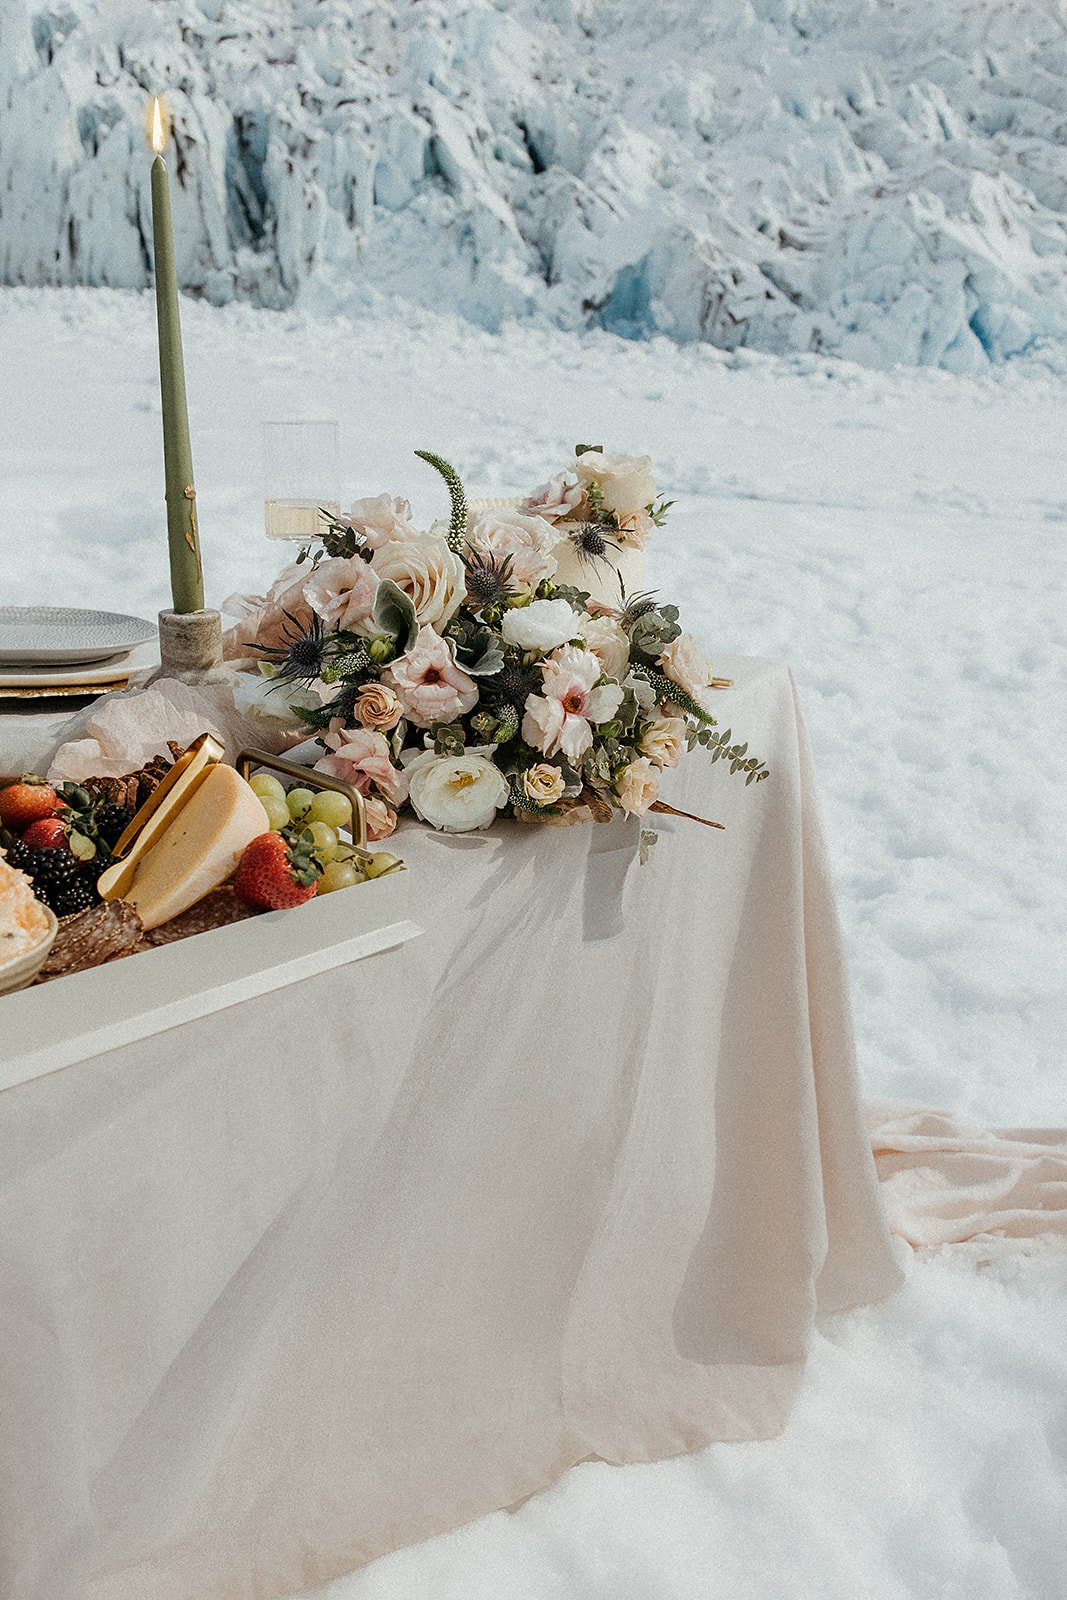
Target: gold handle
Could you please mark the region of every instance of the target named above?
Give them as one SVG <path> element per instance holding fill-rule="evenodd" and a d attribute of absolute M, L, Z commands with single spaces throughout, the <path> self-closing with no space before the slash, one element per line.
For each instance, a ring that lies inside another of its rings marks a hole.
<path fill-rule="evenodd" d="M 348 799 L 352 807 L 354 835 L 353 842 L 358 849 L 367 854 L 367 829 L 365 800 L 360 791 L 344 781 L 299 765 L 257 748 L 248 748 L 238 755 L 235 765 L 240 776 L 247 780 L 253 768 L 264 768 L 297 779 L 307 787 L 332 790 L 340 793 Z"/>

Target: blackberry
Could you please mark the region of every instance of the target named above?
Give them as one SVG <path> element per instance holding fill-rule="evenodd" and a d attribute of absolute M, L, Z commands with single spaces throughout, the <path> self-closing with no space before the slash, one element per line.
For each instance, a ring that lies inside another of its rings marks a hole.
<path fill-rule="evenodd" d="M 4 852 L 8 863 L 12 868 L 26 870 L 29 857 L 35 853 L 19 839 L 15 838 L 10 844 L 3 844 Z"/>
<path fill-rule="evenodd" d="M 68 886 L 56 887 L 52 892 L 52 908 L 58 917 L 73 915 L 90 908 L 97 900 L 95 886 L 86 878 L 79 876 Z"/>
<path fill-rule="evenodd" d="M 108 803 L 97 809 L 95 818 L 97 830 L 100 838 L 109 846 L 113 847 L 132 819 L 134 813 L 127 807 L 114 803 Z"/>
<path fill-rule="evenodd" d="M 28 851 L 25 868 L 36 884 L 57 888 L 74 881 L 78 872 L 78 862 L 66 849 L 47 848 Z"/>

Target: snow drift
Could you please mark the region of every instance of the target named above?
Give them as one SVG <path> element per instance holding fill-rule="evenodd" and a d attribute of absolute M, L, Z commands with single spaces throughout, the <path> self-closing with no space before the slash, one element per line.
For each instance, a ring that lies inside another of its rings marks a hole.
<path fill-rule="evenodd" d="M 775 352 L 823 351 L 877 366 L 905 363 L 972 373 L 1026 352 L 1055 362 L 1067 328 L 1067 43 L 1059 0 L 986 0 L 663 0 L 650 8 L 624 0 L 26 0 L 4 0 L 0 12 L 0 283 L 144 286 L 149 279 L 148 165 L 142 119 L 148 94 L 165 91 L 175 120 L 175 210 L 183 283 L 214 302 L 362 307 L 382 296 L 456 311 L 489 330 L 514 317 Z"/>

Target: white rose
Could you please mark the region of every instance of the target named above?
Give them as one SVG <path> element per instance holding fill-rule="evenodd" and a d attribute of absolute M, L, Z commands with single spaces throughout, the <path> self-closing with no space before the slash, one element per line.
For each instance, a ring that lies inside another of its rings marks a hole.
<path fill-rule="evenodd" d="M 418 534 L 412 522 L 411 507 L 406 500 L 383 494 L 375 497 L 367 497 L 353 503 L 348 514 L 340 519 L 343 525 L 363 534 L 369 547 L 375 549 L 392 540 L 409 540 L 417 538 Z"/>
<path fill-rule="evenodd" d="M 471 520 L 468 531 L 468 543 L 476 550 L 501 562 L 510 559 L 510 572 L 513 584 L 521 588 L 531 588 L 555 574 L 557 563 L 551 552 L 558 542 L 558 534 L 550 522 L 540 515 L 523 513 L 514 509 L 491 509 L 476 514 Z"/>
<path fill-rule="evenodd" d="M 426 751 L 416 756 L 407 767 L 410 801 L 419 818 L 441 831 L 462 832 L 486 828 L 494 821 L 497 811 L 508 804 L 509 786 L 504 775 L 491 761 L 480 755 L 468 752 L 458 756 L 438 756 L 434 751 Z"/>
<path fill-rule="evenodd" d="M 532 494 L 524 507 L 527 514 L 539 516 L 553 522 L 574 516 L 584 497 L 584 487 L 574 472 L 560 473 Z"/>
<path fill-rule="evenodd" d="M 604 508 L 621 518 L 626 518 L 645 509 L 655 501 L 657 491 L 650 456 L 609 456 L 597 451 L 587 451 L 577 459 L 577 470 L 580 480 L 587 488 L 595 480 L 602 490 Z"/>
<path fill-rule="evenodd" d="M 640 750 L 658 768 L 675 767 L 687 750 L 687 725 L 684 719 L 679 717 L 658 717 L 649 724 L 641 735 Z"/>
<path fill-rule="evenodd" d="M 582 617 L 579 622 L 578 632 L 588 650 L 599 658 L 604 676 L 621 681 L 627 675 L 629 660 L 629 640 L 623 628 L 613 619 L 602 617 Z"/>
<path fill-rule="evenodd" d="M 707 659 L 693 635 L 683 632 L 664 649 L 659 659 L 659 664 L 666 676 L 699 702 L 710 682 L 711 669 Z"/>
<path fill-rule="evenodd" d="M 658 798 L 658 774 L 648 759 L 640 758 L 626 767 L 616 782 L 616 791 L 623 810 L 627 815 L 643 815 Z"/>
<path fill-rule="evenodd" d="M 420 626 L 432 623 L 440 632 L 459 610 L 465 594 L 465 569 L 459 556 L 451 550 L 443 537 L 427 535 L 411 540 L 392 540 L 375 551 L 371 565 L 380 580 L 390 579 L 412 599 Z"/>
<path fill-rule="evenodd" d="M 579 622 L 574 610 L 566 600 L 536 600 L 528 606 L 509 610 L 503 618 L 501 632 L 506 642 L 521 649 L 546 653 L 574 639 L 579 632 Z"/>

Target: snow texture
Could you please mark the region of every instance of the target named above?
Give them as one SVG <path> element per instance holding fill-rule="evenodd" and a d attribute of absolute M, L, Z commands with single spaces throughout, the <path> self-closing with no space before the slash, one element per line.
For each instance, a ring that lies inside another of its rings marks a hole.
<path fill-rule="evenodd" d="M 816 752 L 854 989 L 865 1092 L 949 1106 L 990 1125 L 1062 1123 L 1067 903 L 1063 848 L 1067 783 L 1067 589 L 1062 534 L 1067 518 L 1067 383 L 1015 367 L 979 380 L 932 372 L 878 373 L 808 355 L 781 358 L 512 326 L 492 338 L 452 315 L 363 320 L 186 303 L 184 310 L 192 428 L 209 600 L 269 582 L 283 553 L 262 536 L 262 419 L 338 416 L 346 468 L 341 498 L 387 490 L 410 495 L 420 520 L 443 513 L 441 482 L 410 453 L 432 447 L 457 462 L 473 495 L 507 494 L 536 484 L 584 438 L 655 456 L 661 489 L 678 502 L 650 549 L 651 578 L 712 650 L 785 656 L 795 669 Z M 817 1340 L 799 1405 L 780 1439 L 720 1446 L 654 1466 L 581 1465 L 524 1505 L 387 1557 L 306 1600 L 977 1600 L 1062 1600 L 1067 1591 L 1067 1252 L 1008 1255 L 979 1245 L 942 1251 L 912 1263 L 905 1289 L 884 1305 L 832 1320 Z M 0 359 L 10 380 L 0 394 L 0 603 L 72 603 L 153 613 L 166 599 L 166 548 L 154 318 L 148 294 L 0 291 Z M 707 815 L 726 775 L 708 765 Z"/>
<path fill-rule="evenodd" d="M 4 0 L 0 8 L 0 284 L 144 287 L 150 273 L 148 169 L 142 122 L 149 94 L 164 91 L 175 117 L 174 192 L 181 281 L 211 301 L 353 310 L 390 301 L 454 311 L 491 332 L 512 319 L 780 353 L 831 352 L 873 367 L 925 365 L 970 375 L 1019 355 L 1061 367 L 1067 326 L 1067 42 L 1060 0 L 657 0 L 198 0 Z"/>

